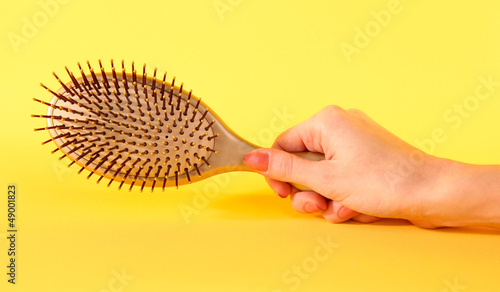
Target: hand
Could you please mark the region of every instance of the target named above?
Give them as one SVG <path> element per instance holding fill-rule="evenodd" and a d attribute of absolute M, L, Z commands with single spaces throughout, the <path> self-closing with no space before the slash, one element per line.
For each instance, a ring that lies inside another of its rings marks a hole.
<path fill-rule="evenodd" d="M 467 172 L 462 164 L 428 155 L 400 139 L 379 125 L 359 110 L 345 110 L 337 106 L 328 106 L 309 119 L 287 130 L 278 137 L 271 149 L 258 149 L 245 155 L 244 163 L 264 175 L 271 188 L 282 198 L 290 195 L 293 208 L 300 213 L 322 212 L 323 217 L 331 222 L 340 222 L 351 219 L 361 222 L 373 222 L 382 217 L 407 219 L 418 226 L 429 228 L 441 226 L 481 225 L 473 213 L 467 213 L 466 199 L 469 194 L 464 194 L 461 201 L 448 197 L 453 193 L 448 185 L 455 183 L 451 179 Z M 304 151 L 318 152 L 325 154 L 325 161 L 309 161 L 289 153 Z M 290 182 L 308 187 L 313 191 L 301 191 L 285 182 Z M 455 210 L 460 211 L 462 217 L 457 217 Z"/>

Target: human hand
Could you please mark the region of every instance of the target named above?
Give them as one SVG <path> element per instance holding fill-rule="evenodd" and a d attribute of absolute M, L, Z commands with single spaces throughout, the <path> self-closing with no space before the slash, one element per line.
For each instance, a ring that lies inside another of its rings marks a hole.
<path fill-rule="evenodd" d="M 331 222 L 340 222 L 351 219 L 361 222 L 372 222 L 381 217 L 406 219 L 422 227 L 435 227 L 444 225 L 453 214 L 442 216 L 441 206 L 432 205 L 436 200 L 432 197 L 438 188 L 440 173 L 446 160 L 426 154 L 410 145 L 383 128 L 359 110 L 345 110 L 337 106 L 328 106 L 307 120 L 287 130 L 278 137 L 271 149 L 259 149 L 246 154 L 243 163 L 264 175 L 271 188 L 282 198 L 290 195 L 293 208 L 300 213 L 322 212 L 323 217 Z M 289 153 L 304 151 L 318 152 L 325 154 L 325 161 L 309 161 Z M 309 187 L 313 191 L 301 191 L 286 182 L 294 183 Z"/>

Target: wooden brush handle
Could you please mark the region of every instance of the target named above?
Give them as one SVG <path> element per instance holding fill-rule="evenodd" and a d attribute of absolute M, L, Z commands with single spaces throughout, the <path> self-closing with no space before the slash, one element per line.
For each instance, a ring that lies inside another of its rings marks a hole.
<path fill-rule="evenodd" d="M 314 161 L 318 161 L 325 160 L 325 155 L 321 153 L 304 151 L 306 152 L 300 152 L 290 153 L 296 155 L 302 158 Z"/>

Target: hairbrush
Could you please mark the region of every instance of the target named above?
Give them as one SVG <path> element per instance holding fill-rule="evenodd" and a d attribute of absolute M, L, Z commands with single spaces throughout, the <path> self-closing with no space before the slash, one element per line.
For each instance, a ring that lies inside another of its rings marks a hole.
<path fill-rule="evenodd" d="M 42 84 L 40 85 L 53 95 L 49 103 L 35 98 L 34 100 L 49 107 L 45 115 L 31 115 L 34 117 L 46 119 L 47 126 L 34 131 L 47 130 L 50 136 L 42 145 L 52 141 L 58 146 L 51 153 L 62 153 L 59 159 L 66 157 L 70 159 L 69 167 L 75 164 L 81 167 L 78 173 L 86 169 L 90 171 L 88 178 L 95 174 L 99 176 L 97 183 L 104 177 L 109 179 L 108 186 L 116 180 L 119 190 L 125 184 L 129 184 L 129 191 L 136 185 L 142 190 L 147 187 L 152 189 L 176 186 L 198 181 L 211 176 L 231 171 L 251 171 L 242 161 L 244 154 L 260 147 L 243 139 L 234 132 L 199 98 L 183 88 L 183 82 L 178 87 L 174 76 L 171 82 L 166 81 L 166 72 L 159 78 L 155 67 L 152 77 L 147 76 L 146 65 L 142 66 L 142 74 L 138 74 L 132 61 L 130 73 L 126 71 L 124 61 L 121 62 L 121 72 L 117 71 L 111 58 L 111 72 L 107 72 L 99 59 L 99 71 L 95 72 L 87 60 L 88 73 L 85 73 L 80 63 L 78 65 L 80 76 L 76 77 L 66 66 L 65 69 L 70 79 L 66 84 L 54 72 L 53 74 L 62 87 L 55 91 Z M 323 160 L 325 155 L 309 152 L 301 152 L 296 155 L 312 160 Z"/>

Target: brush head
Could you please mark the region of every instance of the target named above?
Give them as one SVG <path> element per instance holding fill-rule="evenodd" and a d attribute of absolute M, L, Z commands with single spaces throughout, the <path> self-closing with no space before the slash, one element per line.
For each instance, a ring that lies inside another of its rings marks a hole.
<path fill-rule="evenodd" d="M 126 72 L 124 61 L 121 62 L 121 72 L 117 72 L 111 59 L 111 72 L 106 72 L 99 59 L 99 72 L 95 72 L 87 60 L 88 73 L 78 64 L 80 77 L 76 77 L 67 67 L 66 71 L 71 81 L 64 83 L 55 73 L 53 74 L 62 87 L 58 91 L 53 91 L 42 84 L 53 96 L 49 103 L 37 99 L 33 99 L 48 106 L 47 115 L 33 115 L 47 120 L 47 127 L 34 130 L 47 130 L 52 138 L 41 144 L 54 141 L 58 148 L 51 153 L 62 152 L 60 159 L 67 157 L 72 161 L 69 166 L 76 164 L 81 166 L 80 172 L 86 169 L 90 171 L 89 178 L 95 173 L 100 176 L 98 182 L 104 177 L 110 178 L 108 186 L 114 181 L 119 182 L 119 189 L 124 184 L 130 184 L 130 190 L 136 185 L 142 190 L 146 187 L 153 188 L 175 186 L 191 182 L 193 176 L 199 176 L 210 166 L 209 158 L 217 153 L 216 140 L 220 135 L 214 131 L 215 114 L 210 112 L 209 108 L 191 93 L 184 90 L 182 84 L 175 86 L 175 76 L 171 82 L 167 82 L 165 72 L 162 79 L 157 78 L 155 69 L 152 77 L 147 76 L 145 64 L 142 69 L 142 74 L 137 74 L 133 61 L 130 73 Z"/>

